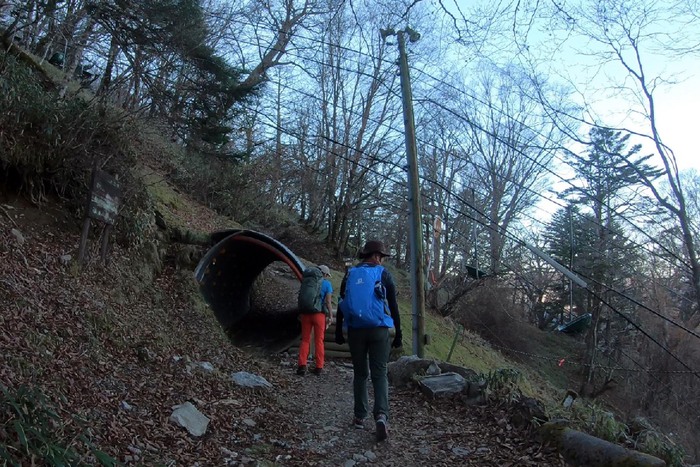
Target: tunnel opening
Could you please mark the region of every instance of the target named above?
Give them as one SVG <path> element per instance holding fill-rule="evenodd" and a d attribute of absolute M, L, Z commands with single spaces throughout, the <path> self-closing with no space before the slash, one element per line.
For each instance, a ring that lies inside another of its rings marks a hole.
<path fill-rule="evenodd" d="M 202 295 L 233 344 L 239 347 L 270 351 L 280 351 L 288 347 L 300 334 L 296 296 L 304 265 L 300 259 L 284 245 L 273 238 L 256 231 L 233 229 L 211 234 L 212 246 L 200 261 L 194 273 Z"/>

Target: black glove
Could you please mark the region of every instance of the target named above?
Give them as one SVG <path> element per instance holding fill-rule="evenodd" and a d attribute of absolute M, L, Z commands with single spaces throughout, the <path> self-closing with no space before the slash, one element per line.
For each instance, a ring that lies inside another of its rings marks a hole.
<path fill-rule="evenodd" d="M 394 348 L 398 348 L 402 347 L 402 333 L 399 331 L 397 331 L 391 345 Z"/>
<path fill-rule="evenodd" d="M 342 332 L 342 328 L 338 327 L 337 329 L 336 327 L 335 338 L 335 343 L 341 345 L 345 343 L 345 339 Z"/>

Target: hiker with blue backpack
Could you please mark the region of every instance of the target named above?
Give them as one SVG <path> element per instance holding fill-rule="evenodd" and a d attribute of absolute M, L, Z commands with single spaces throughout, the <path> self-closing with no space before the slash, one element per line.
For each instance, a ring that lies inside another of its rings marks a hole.
<path fill-rule="evenodd" d="M 298 296 L 298 307 L 300 312 L 301 328 L 301 339 L 299 350 L 297 374 L 303 376 L 307 371 L 307 362 L 311 345 L 311 333 L 314 332 L 315 358 L 315 366 L 312 372 L 317 375 L 322 374 L 325 361 L 325 355 L 324 338 L 326 329 L 330 326 L 331 317 L 333 288 L 329 280 L 331 273 L 327 265 L 322 265 L 317 267 L 312 266 L 304 270 Z"/>
<path fill-rule="evenodd" d="M 341 299 L 336 317 L 336 343 L 343 344 L 345 340 L 343 333 L 343 321 L 347 327 L 347 333 L 353 368 L 354 417 L 353 424 L 358 429 L 364 428 L 364 420 L 368 414 L 368 402 L 367 379 L 371 379 L 374 392 L 373 414 L 375 423 L 377 441 L 384 441 L 388 436 L 389 398 L 387 367 L 391 347 L 402 347 L 402 339 L 398 303 L 396 297 L 396 288 L 392 275 L 382 265 L 385 258 L 389 256 L 382 241 L 372 240 L 365 244 L 357 255 L 361 262 L 348 270 L 341 285 L 340 295 Z M 396 330 L 392 341 L 390 332 L 391 328 Z"/>

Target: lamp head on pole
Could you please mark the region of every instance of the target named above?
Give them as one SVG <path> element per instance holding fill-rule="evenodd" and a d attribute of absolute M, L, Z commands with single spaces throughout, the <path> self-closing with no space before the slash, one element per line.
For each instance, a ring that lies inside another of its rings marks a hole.
<path fill-rule="evenodd" d="M 415 42 L 419 40 L 421 36 L 418 32 L 409 27 L 405 27 L 405 32 L 408 33 L 410 43 L 411 42 Z"/>
<path fill-rule="evenodd" d="M 380 29 L 380 34 L 382 38 L 382 39 L 386 39 L 388 36 L 392 36 L 396 34 L 396 31 L 392 28 L 387 28 L 385 29 Z"/>

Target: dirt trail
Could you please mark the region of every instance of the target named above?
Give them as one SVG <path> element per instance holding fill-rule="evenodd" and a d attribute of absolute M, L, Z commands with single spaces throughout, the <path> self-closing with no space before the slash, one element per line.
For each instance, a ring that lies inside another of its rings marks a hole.
<path fill-rule="evenodd" d="M 389 440 L 376 444 L 373 423 L 368 420 L 363 431 L 352 427 L 352 370 L 347 361 L 332 360 L 327 364 L 325 373 L 320 376 L 309 374 L 303 377 L 293 375 L 296 364 L 293 357 L 285 357 L 280 360 L 280 368 L 297 380 L 286 387 L 280 397 L 283 410 L 287 410 L 296 420 L 297 432 L 290 435 L 289 443 L 297 442 L 301 450 L 308 452 L 307 465 L 350 466 L 371 463 L 375 465 L 406 466 L 478 465 L 483 466 L 562 466 L 558 455 L 534 442 L 524 433 L 519 433 L 508 424 L 505 412 L 495 408 L 466 406 L 450 401 L 428 401 L 414 388 L 390 388 L 390 423 Z"/>

